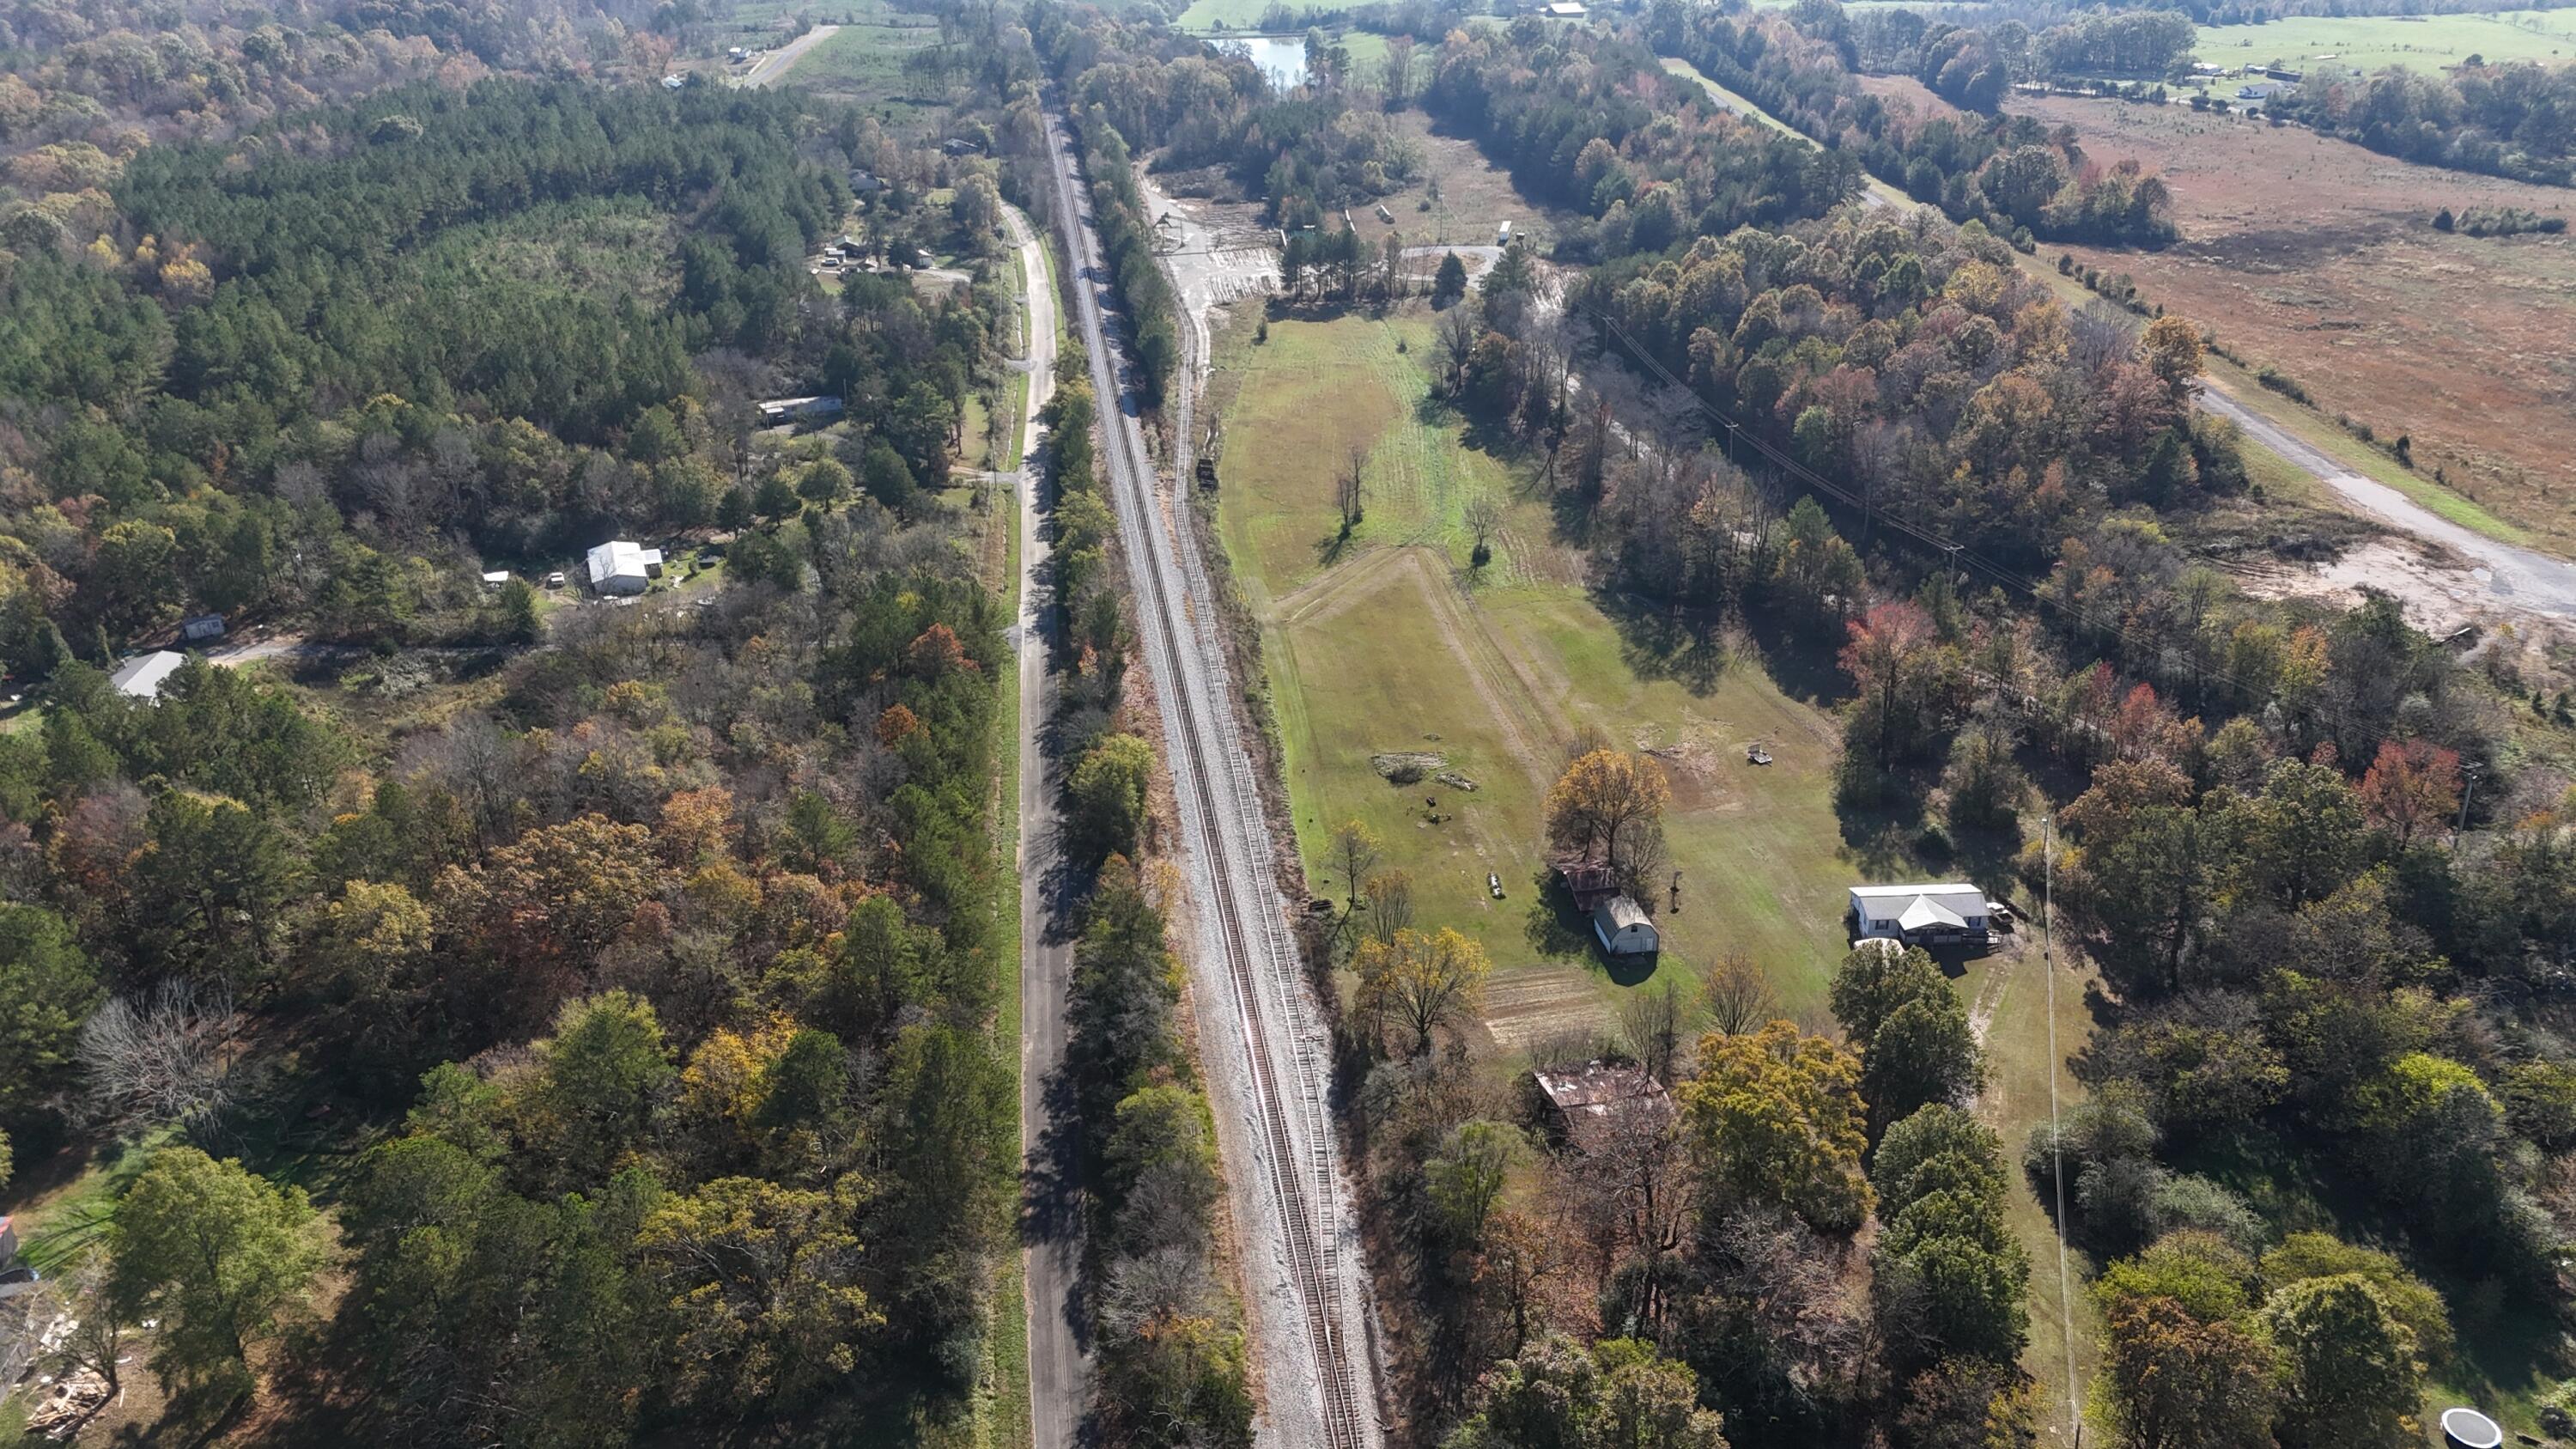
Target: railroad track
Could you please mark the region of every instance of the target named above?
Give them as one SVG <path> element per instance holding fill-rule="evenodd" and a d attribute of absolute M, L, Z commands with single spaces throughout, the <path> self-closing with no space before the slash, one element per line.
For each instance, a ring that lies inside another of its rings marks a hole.
<path fill-rule="evenodd" d="M 1070 132 L 1051 116 L 1048 129 L 1058 214 L 1077 273 L 1077 308 L 1098 396 L 1112 491 L 1146 650 L 1155 667 L 1171 768 L 1205 924 L 1214 930 L 1241 1035 L 1261 1183 L 1276 1229 L 1274 1260 L 1285 1282 L 1253 1285 L 1272 1334 L 1301 1336 L 1292 1360 L 1309 1372 L 1313 1400 L 1295 1394 L 1293 1375 L 1271 1375 L 1269 1405 L 1273 1439 L 1316 1449 L 1377 1449 L 1382 1437 L 1353 1226 L 1340 1180 L 1327 1100 L 1328 1044 L 1308 1004 L 1273 873 L 1273 847 L 1248 753 L 1233 738 L 1227 668 L 1216 633 L 1213 589 L 1186 528 L 1176 549 L 1162 519 L 1162 497 L 1119 378 L 1127 353 L 1112 352 L 1099 293 L 1107 271 L 1079 182 Z M 1247 1275 L 1265 1266 L 1247 1251 Z"/>

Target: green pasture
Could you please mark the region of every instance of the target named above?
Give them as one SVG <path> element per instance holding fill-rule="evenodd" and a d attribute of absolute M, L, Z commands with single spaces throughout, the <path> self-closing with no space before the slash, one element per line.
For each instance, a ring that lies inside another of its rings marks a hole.
<path fill-rule="evenodd" d="M 2196 56 L 2204 62 L 2235 67 L 2250 63 L 2308 70 L 2322 64 L 2365 73 L 2400 64 L 2424 71 L 2458 65 L 2474 53 L 2493 63 L 2512 60 L 2554 61 L 2576 58 L 2576 11 L 2516 10 L 2486 13 L 2427 16 L 2291 17 L 2258 25 L 2201 26 Z"/>

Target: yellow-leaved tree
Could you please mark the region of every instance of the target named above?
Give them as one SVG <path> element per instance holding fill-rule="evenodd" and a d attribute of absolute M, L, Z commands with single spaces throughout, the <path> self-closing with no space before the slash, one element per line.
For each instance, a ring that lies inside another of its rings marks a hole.
<path fill-rule="evenodd" d="M 1472 1014 L 1481 998 L 1482 984 L 1492 968 L 1482 947 L 1452 928 L 1430 934 L 1401 928 L 1389 939 L 1364 941 L 1353 959 L 1359 977 L 1358 1008 L 1382 1035 L 1390 1031 L 1409 1037 L 1413 1056 L 1430 1052 L 1437 1029 Z"/>

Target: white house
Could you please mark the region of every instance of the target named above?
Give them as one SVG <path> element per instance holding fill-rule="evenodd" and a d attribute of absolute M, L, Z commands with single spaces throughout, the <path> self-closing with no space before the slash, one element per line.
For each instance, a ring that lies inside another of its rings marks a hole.
<path fill-rule="evenodd" d="M 1588 13 L 1587 7 L 1576 0 L 1557 0 L 1544 8 L 1550 17 L 1565 19 L 1577 19 L 1585 17 Z"/>
<path fill-rule="evenodd" d="M 481 572 L 480 581 L 484 589 L 499 589 L 509 582 L 511 576 L 507 570 L 494 570 Z"/>
<path fill-rule="evenodd" d="M 645 592 L 651 578 L 660 576 L 663 562 L 660 550 L 643 548 L 629 540 L 614 540 L 591 549 L 587 556 L 590 581 L 595 591 L 604 595 L 635 595 Z"/>
<path fill-rule="evenodd" d="M 120 693 L 128 697 L 157 702 L 163 682 L 185 662 L 185 655 L 164 650 L 128 659 L 110 674 L 110 684 Z"/>
<path fill-rule="evenodd" d="M 1946 883 L 1851 887 L 1847 921 L 1854 940 L 1887 939 L 1910 945 L 1953 944 L 1985 945 L 1989 927 L 1986 896 L 1981 889 L 1968 883 Z"/>
<path fill-rule="evenodd" d="M 1653 954 L 1659 950 L 1659 934 L 1643 909 L 1634 899 L 1622 894 L 1601 901 L 1593 910 L 1594 930 L 1605 951 L 1614 956 Z"/>

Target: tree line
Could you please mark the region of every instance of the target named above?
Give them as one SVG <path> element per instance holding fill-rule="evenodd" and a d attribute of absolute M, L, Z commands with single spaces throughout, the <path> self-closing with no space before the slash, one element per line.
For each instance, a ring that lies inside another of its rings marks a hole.
<path fill-rule="evenodd" d="M 1830 44 L 1819 44 L 1774 12 L 1724 13 L 1663 2 L 1652 11 L 1648 34 L 1658 52 L 1682 57 L 1723 86 L 1740 93 L 1834 151 L 1856 157 L 1867 171 L 1900 184 L 1916 200 L 1940 206 L 1954 220 L 1981 219 L 1999 235 L 2153 246 L 2174 239 L 2163 180 L 2125 161 L 2106 170 L 2087 162 L 2068 129 L 2052 132 L 2029 116 L 1975 115 L 1905 121 L 1859 88 L 1852 68 Z M 1939 75 L 1957 70 L 1956 85 L 2000 97 L 2006 81 L 1988 36 L 1961 30 L 1926 52 L 1925 65 L 1940 56 Z"/>
<path fill-rule="evenodd" d="M 2576 72 L 2567 67 L 2520 62 L 2503 64 L 2470 63 L 2445 73 L 2424 74 L 2399 65 L 2367 77 L 2314 79 L 2270 102 L 2272 113 L 2302 121 L 2323 134 L 2346 136 L 2373 150 L 2415 162 L 2557 186 L 2576 185 Z"/>

